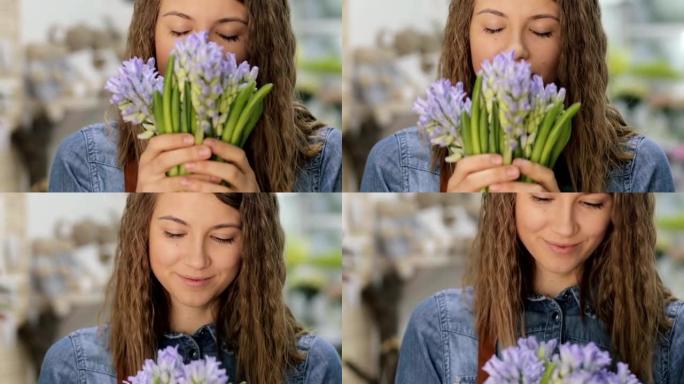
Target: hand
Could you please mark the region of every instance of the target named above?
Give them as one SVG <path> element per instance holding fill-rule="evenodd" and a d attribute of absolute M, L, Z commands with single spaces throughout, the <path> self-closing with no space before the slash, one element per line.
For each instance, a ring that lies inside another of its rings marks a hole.
<path fill-rule="evenodd" d="M 504 166 L 502 156 L 498 154 L 484 154 L 465 157 L 457 162 L 455 171 L 448 181 L 447 192 L 478 192 L 491 185 L 512 182 L 519 178 L 520 174 L 518 167 L 512 165 Z"/>
<path fill-rule="evenodd" d="M 206 139 L 203 144 L 210 148 L 212 153 L 216 155 L 226 162 L 214 161 L 199 161 L 189 162 L 185 164 L 185 169 L 196 174 L 217 178 L 226 182 L 228 187 L 219 185 L 206 192 L 219 192 L 217 188 L 223 188 L 226 192 L 230 191 L 235 192 L 259 192 L 259 186 L 254 173 L 249 163 L 244 151 L 240 148 L 215 139 Z"/>
<path fill-rule="evenodd" d="M 167 177 L 166 172 L 176 166 L 187 162 L 204 160 L 211 157 L 211 149 L 202 145 L 194 145 L 194 139 L 192 135 L 184 134 L 166 134 L 152 137 L 139 160 L 136 192 L 165 192 L 198 191 L 210 185 L 215 185 L 221 180 L 203 175 L 195 175 L 179 177 Z"/>
<path fill-rule="evenodd" d="M 521 158 L 513 160 L 513 166 L 517 167 L 521 173 L 530 179 L 535 183 L 519 182 L 508 182 L 495 184 L 490 186 L 490 192 L 560 192 L 553 170 L 543 166 Z"/>

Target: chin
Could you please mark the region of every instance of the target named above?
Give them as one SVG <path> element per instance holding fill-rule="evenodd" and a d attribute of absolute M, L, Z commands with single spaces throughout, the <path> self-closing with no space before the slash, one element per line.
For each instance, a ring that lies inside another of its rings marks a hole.
<path fill-rule="evenodd" d="M 185 306 L 189 307 L 198 308 L 206 307 L 213 299 L 212 295 L 208 293 L 199 293 L 183 292 L 179 295 L 176 295 L 178 302 Z"/>

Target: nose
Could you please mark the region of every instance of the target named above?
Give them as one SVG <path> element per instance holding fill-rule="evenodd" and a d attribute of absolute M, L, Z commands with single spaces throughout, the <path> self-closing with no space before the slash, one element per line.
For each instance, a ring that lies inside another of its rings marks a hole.
<path fill-rule="evenodd" d="M 523 60 L 529 60 L 529 52 L 524 41 L 523 36 L 524 31 L 518 31 L 513 33 L 508 47 L 506 51 L 514 50 L 514 58 L 516 61 Z"/>
<path fill-rule="evenodd" d="M 558 205 L 558 208 L 550 216 L 552 231 L 561 237 L 571 237 L 576 234 L 579 228 L 577 223 L 574 205 L 572 202 L 564 201 Z"/>
<path fill-rule="evenodd" d="M 211 260 L 207 252 L 205 247 L 204 240 L 200 238 L 197 241 L 193 242 L 191 249 L 189 249 L 184 261 L 186 265 L 190 268 L 200 270 L 206 268 L 211 264 Z"/>

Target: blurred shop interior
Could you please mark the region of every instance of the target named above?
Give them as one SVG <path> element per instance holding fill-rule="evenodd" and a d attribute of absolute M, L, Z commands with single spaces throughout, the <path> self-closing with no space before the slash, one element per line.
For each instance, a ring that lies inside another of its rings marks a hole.
<path fill-rule="evenodd" d="M 107 318 L 107 309 L 103 307 L 104 295 L 112 270 L 117 243 L 119 224 L 126 198 L 124 194 L 79 195 L 75 194 L 1 194 L 0 199 L 0 373 L 3 383 L 36 383 L 44 353 L 53 343 L 76 329 L 104 324 Z M 306 327 L 330 342 L 341 352 L 341 200 L 338 194 L 308 196 L 298 195 L 280 195 L 280 217 L 286 236 L 287 281 L 285 297 L 296 318 Z"/>
<path fill-rule="evenodd" d="M 438 291 L 449 288 L 462 288 L 469 269 L 468 254 L 476 234 L 481 200 L 480 194 L 447 194 L 430 193 L 408 194 L 346 194 L 343 198 L 343 337 L 344 341 L 343 372 L 346 384 L 393 384 L 402 336 L 410 316 L 416 305 Z M 656 199 L 657 254 L 657 268 L 664 283 L 678 299 L 684 298 L 684 196 L 680 194 L 657 194 Z"/>
<path fill-rule="evenodd" d="M 413 103 L 437 77 L 437 66 L 441 49 L 441 40 L 448 10 L 449 0 L 431 0 L 429 7 L 416 7 L 412 1 L 373 0 L 373 2 L 351 1 L 346 4 L 344 65 L 345 67 L 343 145 L 345 171 L 343 191 L 354 191 L 358 189 L 368 153 L 376 142 L 398 130 L 416 125 L 417 117 L 412 111 Z M 609 41 L 608 63 L 610 73 L 609 98 L 618 108 L 629 124 L 658 143 L 667 153 L 673 172 L 676 190 L 684 190 L 684 2 L 668 0 L 600 0 L 604 25 Z"/>
<path fill-rule="evenodd" d="M 133 9 L 133 0 L 63 0 L 55 3 L 36 0 L 0 0 L 0 192 L 47 191 L 47 180 L 50 163 L 59 144 L 66 136 L 90 124 L 112 120 L 117 112 L 109 107 L 109 96 L 104 90 L 105 81 L 114 74 L 123 60 L 127 32 Z M 320 121 L 334 127 L 341 127 L 341 0 L 291 0 L 293 26 L 297 39 L 298 96 Z"/>

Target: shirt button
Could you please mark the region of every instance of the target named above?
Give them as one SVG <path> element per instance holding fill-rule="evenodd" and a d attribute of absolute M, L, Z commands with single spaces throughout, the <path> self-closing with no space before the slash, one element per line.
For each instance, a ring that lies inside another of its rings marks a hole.
<path fill-rule="evenodd" d="M 558 312 L 554 312 L 552 316 L 552 319 L 556 322 L 558 322 L 560 318 L 560 314 Z"/>

